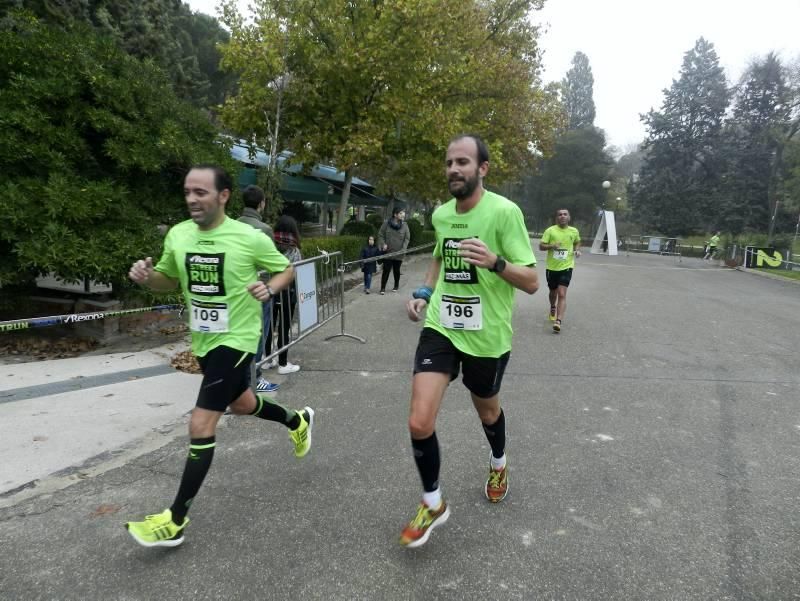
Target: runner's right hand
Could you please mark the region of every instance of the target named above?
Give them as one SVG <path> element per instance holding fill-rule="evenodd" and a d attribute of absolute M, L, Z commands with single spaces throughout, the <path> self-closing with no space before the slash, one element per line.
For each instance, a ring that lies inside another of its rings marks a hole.
<path fill-rule="evenodd" d="M 424 299 L 415 299 L 411 298 L 407 303 L 407 313 L 410 320 L 416 322 L 420 321 L 422 317 L 422 312 L 428 304 Z"/>
<path fill-rule="evenodd" d="M 144 260 L 140 260 L 133 263 L 129 272 L 129 278 L 137 284 L 146 284 L 150 277 L 153 271 L 152 257 L 148 257 Z"/>

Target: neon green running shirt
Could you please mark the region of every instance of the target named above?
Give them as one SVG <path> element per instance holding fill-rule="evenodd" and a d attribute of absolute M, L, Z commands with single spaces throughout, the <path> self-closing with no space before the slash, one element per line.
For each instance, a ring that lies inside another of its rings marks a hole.
<path fill-rule="evenodd" d="M 486 269 L 467 264 L 458 255 L 458 245 L 462 239 L 479 238 L 496 254 L 504 257 L 508 263 L 523 266 L 531 266 L 536 264 L 522 213 L 518 206 L 506 198 L 486 190 L 477 205 L 465 214 L 456 214 L 456 201 L 452 198 L 432 214 L 437 243 L 432 256 L 441 260 L 441 269 L 426 315 L 425 326 L 433 329 L 448 337 L 461 352 L 478 357 L 499 357 L 511 350 L 512 332 L 512 316 L 515 288 L 498 275 Z"/>
<path fill-rule="evenodd" d="M 553 225 L 546 229 L 542 236 L 542 243 L 547 244 L 558 243 L 560 250 L 548 249 L 547 254 L 546 269 L 552 271 L 562 271 L 574 267 L 574 247 L 576 243 L 580 244 L 580 236 L 578 230 L 571 226 L 563 228 L 557 225 Z"/>
<path fill-rule="evenodd" d="M 227 217 L 220 225 L 211 230 L 203 231 L 190 219 L 171 228 L 166 237 L 163 254 L 155 269 L 168 277 L 179 280 L 185 300 L 192 337 L 192 352 L 200 358 L 210 351 L 221 344 L 248 353 L 255 353 L 260 339 L 262 319 L 262 305 L 247 292 L 248 285 L 258 280 L 258 270 L 265 270 L 272 273 L 284 271 L 290 262 L 278 251 L 270 238 L 250 225 Z"/>

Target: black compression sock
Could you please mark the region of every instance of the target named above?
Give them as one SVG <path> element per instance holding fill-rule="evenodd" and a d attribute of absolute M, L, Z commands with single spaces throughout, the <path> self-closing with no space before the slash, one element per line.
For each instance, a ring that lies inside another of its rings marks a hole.
<path fill-rule="evenodd" d="M 295 411 L 289 410 L 261 395 L 256 395 L 256 409 L 251 415 L 267 420 L 281 423 L 287 426 L 291 429 L 296 429 L 300 424 L 300 415 Z"/>
<path fill-rule="evenodd" d="M 505 419 L 503 410 L 501 409 L 500 414 L 497 420 L 494 424 L 490 425 L 483 424 L 483 429 L 492 449 L 492 455 L 496 458 L 500 458 L 503 456 L 506 442 Z"/>
<path fill-rule="evenodd" d="M 412 445 L 416 464 L 422 480 L 423 486 L 425 492 L 432 492 L 439 488 L 440 454 L 437 436 L 435 431 L 431 436 L 425 439 L 419 440 L 412 438 Z"/>
<path fill-rule="evenodd" d="M 191 439 L 189 453 L 177 495 L 171 508 L 173 522 L 178 525 L 182 524 L 192 502 L 203 482 L 212 462 L 215 448 L 215 436 L 207 438 Z"/>

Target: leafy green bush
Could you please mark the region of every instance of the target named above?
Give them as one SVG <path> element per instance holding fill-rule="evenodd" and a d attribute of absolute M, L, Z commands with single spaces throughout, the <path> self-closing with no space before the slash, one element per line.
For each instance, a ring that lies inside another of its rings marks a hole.
<path fill-rule="evenodd" d="M 158 256 L 162 239 L 157 230 L 158 224 L 174 224 L 187 218 L 181 179 L 189 166 L 197 162 L 216 162 L 230 167 L 230 156 L 217 142 L 217 133 L 203 112 L 178 100 L 165 74 L 150 62 L 137 60 L 125 53 L 114 41 L 82 28 L 65 30 L 22 18 L 0 30 L 0 169 L 0 193 L 6 202 L 0 216 L 0 285 L 29 283 L 35 275 L 53 271 L 66 280 L 77 281 L 87 278 L 125 288 L 130 262 L 146 255 Z"/>
<path fill-rule="evenodd" d="M 409 247 L 420 245 L 419 241 L 423 233 L 423 227 L 419 220 L 415 218 L 411 218 L 406 221 L 409 228 L 410 234 L 410 238 Z"/>
<path fill-rule="evenodd" d="M 371 213 L 366 216 L 365 221 L 373 225 L 376 231 L 377 232 L 385 221 L 386 221 L 380 214 L 376 213 Z"/>
<path fill-rule="evenodd" d="M 436 236 L 434 231 L 428 230 L 423 230 L 419 235 L 415 243 L 409 246 L 417 246 L 424 245 L 430 243 L 434 243 L 436 240 Z"/>
<path fill-rule="evenodd" d="M 365 221 L 349 221 L 344 226 L 340 235 L 345 236 L 359 236 L 366 244 L 366 240 L 369 236 L 373 236 L 377 237 L 377 229 L 372 224 Z"/>
<path fill-rule="evenodd" d="M 322 237 L 303 238 L 301 241 L 301 251 L 303 258 L 309 258 L 321 255 L 320 250 L 324 250 L 330 253 L 342 250 L 344 262 L 356 260 L 360 258 L 360 251 L 366 243 L 366 239 L 359 236 L 324 236 Z"/>

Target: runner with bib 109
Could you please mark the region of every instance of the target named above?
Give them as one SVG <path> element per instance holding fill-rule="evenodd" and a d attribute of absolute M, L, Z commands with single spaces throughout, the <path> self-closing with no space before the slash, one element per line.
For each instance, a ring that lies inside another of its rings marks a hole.
<path fill-rule="evenodd" d="M 413 518 L 401 533 L 400 544 L 409 547 L 418 547 L 427 541 L 433 528 L 444 523 L 451 513 L 439 489 L 440 452 L 435 429 L 436 417 L 448 385 L 463 370 L 463 381 L 470 394 L 491 448 L 490 467 L 483 491 L 489 501 L 495 503 L 505 498 L 508 490 L 508 471 L 505 452 L 505 418 L 498 395 L 511 349 L 514 294 L 518 288 L 532 295 L 539 287 L 533 253 L 521 209 L 511 201 L 483 188 L 483 179 L 489 171 L 489 154 L 485 143 L 476 135 L 461 135 L 452 140 L 446 152 L 446 173 L 451 199 L 436 210 L 433 216 L 436 244 L 424 285 L 416 290 L 407 305 L 408 318 L 418 322 L 427 306 L 427 313 L 415 355 L 409 425 L 415 461 L 423 484 L 423 498 Z"/>

